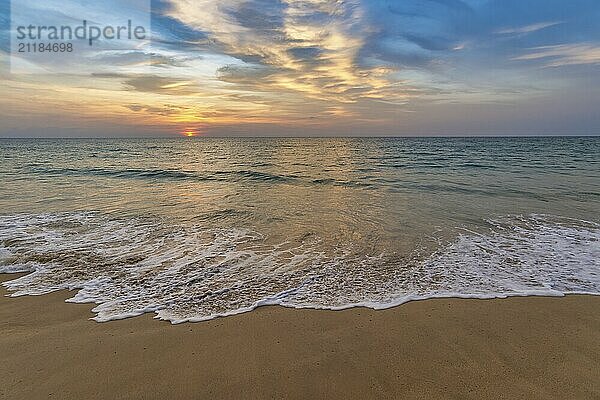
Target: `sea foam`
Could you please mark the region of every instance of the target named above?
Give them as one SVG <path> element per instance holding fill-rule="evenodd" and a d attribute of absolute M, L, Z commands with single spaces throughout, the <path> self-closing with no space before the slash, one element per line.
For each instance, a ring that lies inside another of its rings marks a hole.
<path fill-rule="evenodd" d="M 368 255 L 355 249 L 351 245 L 329 248 L 316 236 L 300 242 L 273 242 L 259 231 L 243 228 L 209 229 L 200 225 L 168 223 L 156 217 L 119 218 L 97 213 L 60 213 L 54 214 L 0 216 L 0 273 L 29 272 L 21 278 L 4 283 L 13 296 L 40 295 L 64 289 L 77 291 L 69 302 L 96 303 L 94 320 L 101 322 L 132 317 L 153 311 L 158 318 L 174 322 L 201 321 L 248 311 L 264 305 L 337 310 L 360 306 L 383 309 L 414 300 L 445 297 L 490 298 L 537 295 L 560 296 L 567 294 L 600 294 L 600 225 L 592 222 L 543 215 L 507 216 L 487 221 L 486 227 L 476 230 L 461 229 L 458 235 L 428 253 L 401 257 L 387 253 Z"/>

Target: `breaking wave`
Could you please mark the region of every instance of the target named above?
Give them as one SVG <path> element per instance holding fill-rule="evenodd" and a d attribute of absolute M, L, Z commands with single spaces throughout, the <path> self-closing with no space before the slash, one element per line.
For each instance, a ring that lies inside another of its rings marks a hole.
<path fill-rule="evenodd" d="M 94 320 L 101 322 L 155 312 L 158 318 L 176 323 L 201 321 L 248 311 L 263 305 L 279 305 L 298 308 L 342 309 L 359 306 L 381 309 L 395 306 L 412 300 L 441 297 L 488 298 L 535 295 L 560 296 L 567 294 L 600 294 L 600 225 L 592 222 L 543 215 L 509 216 L 487 221 L 485 227 L 476 231 L 463 229 L 454 239 L 440 243 L 434 250 L 402 256 L 389 252 L 372 255 L 350 245 L 333 248 L 311 234 L 300 240 L 276 242 L 256 230 L 241 228 L 211 229 L 198 225 L 173 224 L 154 217 L 120 218 L 98 213 L 59 213 L 52 214 L 0 216 L 0 273 L 28 272 L 24 277 L 4 283 L 13 296 L 40 295 L 64 289 L 76 290 L 75 296 L 67 301 L 79 303 L 96 303 Z"/>

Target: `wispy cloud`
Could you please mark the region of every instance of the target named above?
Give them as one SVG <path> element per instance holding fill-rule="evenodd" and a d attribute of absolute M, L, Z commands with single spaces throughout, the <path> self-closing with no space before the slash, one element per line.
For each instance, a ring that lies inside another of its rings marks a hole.
<path fill-rule="evenodd" d="M 542 22 L 519 27 L 506 28 L 500 29 L 495 31 L 496 34 L 506 35 L 517 34 L 526 34 L 535 32 L 554 26 L 562 24 L 564 22 Z"/>
<path fill-rule="evenodd" d="M 365 39 L 372 30 L 364 16 L 363 4 L 357 0 L 336 1 L 316 0 L 293 1 L 289 0 L 269 2 L 257 0 L 242 2 L 235 0 L 216 1 L 206 0 L 173 0 L 169 16 L 207 34 L 227 54 L 238 59 L 241 65 L 229 65 L 219 70 L 219 77 L 227 82 L 242 82 L 248 85 L 252 79 L 256 89 L 277 91 L 290 90 L 315 99 L 350 103 L 362 98 L 382 98 L 389 83 L 387 75 L 392 71 L 378 67 L 359 66 L 357 62 L 359 53 L 365 44 Z"/>
<path fill-rule="evenodd" d="M 558 67 L 572 65 L 577 65 L 592 64 L 596 65 L 600 64 L 600 45 L 596 44 L 563 44 L 565 45 L 544 46 L 531 49 L 530 53 L 513 58 L 516 60 L 544 60 L 543 65 L 547 67 Z"/>

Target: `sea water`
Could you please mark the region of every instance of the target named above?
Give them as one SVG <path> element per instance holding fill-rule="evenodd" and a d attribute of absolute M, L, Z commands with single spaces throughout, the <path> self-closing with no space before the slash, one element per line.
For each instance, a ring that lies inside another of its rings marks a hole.
<path fill-rule="evenodd" d="M 413 300 L 438 297 L 488 298 L 535 295 L 600 294 L 600 138 L 179 138 L 175 139 L 29 139 L 0 140 L 0 273 L 27 272 L 23 277 L 4 283 L 13 296 L 38 295 L 64 289 L 73 290 L 72 302 L 95 302 L 96 321 L 119 319 L 151 312 L 171 322 L 200 321 L 251 310 L 265 304 L 301 308 L 341 309 L 360 306 L 382 309 Z"/>

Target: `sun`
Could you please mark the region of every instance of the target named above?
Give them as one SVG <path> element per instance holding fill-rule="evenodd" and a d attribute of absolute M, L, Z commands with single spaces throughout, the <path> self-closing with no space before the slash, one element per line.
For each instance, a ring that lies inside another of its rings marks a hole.
<path fill-rule="evenodd" d="M 188 137 L 193 137 L 198 136 L 199 132 L 196 128 L 186 128 L 181 131 L 181 133 L 182 135 Z"/>

